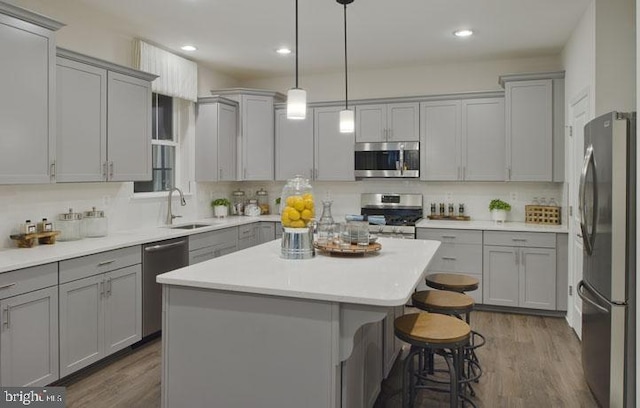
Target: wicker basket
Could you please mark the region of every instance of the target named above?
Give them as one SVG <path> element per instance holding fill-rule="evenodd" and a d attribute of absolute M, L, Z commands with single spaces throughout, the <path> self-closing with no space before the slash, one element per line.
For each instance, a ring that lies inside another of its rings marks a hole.
<path fill-rule="evenodd" d="M 557 225 L 561 224 L 561 207 L 555 206 L 525 205 L 525 223 L 546 224 Z"/>

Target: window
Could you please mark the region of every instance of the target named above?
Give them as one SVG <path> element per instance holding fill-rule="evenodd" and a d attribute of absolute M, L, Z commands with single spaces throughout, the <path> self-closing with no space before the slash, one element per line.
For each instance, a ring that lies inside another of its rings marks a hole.
<path fill-rule="evenodd" d="M 152 95 L 152 181 L 134 182 L 134 193 L 140 193 L 166 191 L 176 186 L 177 157 L 179 157 L 179 144 L 174 125 L 174 102 L 172 97 L 154 93 Z"/>

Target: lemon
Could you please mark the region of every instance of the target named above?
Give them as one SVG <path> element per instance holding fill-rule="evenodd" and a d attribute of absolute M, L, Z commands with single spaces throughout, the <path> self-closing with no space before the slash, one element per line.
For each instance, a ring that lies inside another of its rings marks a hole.
<path fill-rule="evenodd" d="M 312 198 L 305 198 L 304 200 L 303 198 L 304 204 L 304 208 L 308 210 L 312 210 L 314 207 L 314 202 Z"/>
<path fill-rule="evenodd" d="M 302 220 L 294 220 L 296 221 L 291 221 L 290 226 L 290 227 L 295 228 L 301 228 L 305 227 L 305 222 Z"/>
<path fill-rule="evenodd" d="M 283 228 L 284 227 L 291 227 L 291 221 L 287 218 L 286 222 L 284 221 L 282 221 Z"/>
<path fill-rule="evenodd" d="M 312 212 L 308 209 L 303 209 L 300 214 L 300 218 L 305 221 L 307 221 L 311 219 L 312 217 Z"/>
<path fill-rule="evenodd" d="M 313 202 L 313 195 L 309 193 L 306 193 L 302 195 L 302 197 L 304 200 L 311 199 Z"/>
<path fill-rule="evenodd" d="M 296 196 L 288 196 L 286 200 L 286 205 L 290 207 L 293 207 L 295 202 L 297 198 Z"/>
<path fill-rule="evenodd" d="M 290 220 L 290 219 L 287 211 L 283 211 L 283 213 L 281 215 L 281 220 L 284 225 L 285 221 L 287 224 Z"/>
<path fill-rule="evenodd" d="M 295 221 L 300 219 L 301 215 L 295 208 L 290 208 L 288 212 L 288 216 L 290 220 Z"/>

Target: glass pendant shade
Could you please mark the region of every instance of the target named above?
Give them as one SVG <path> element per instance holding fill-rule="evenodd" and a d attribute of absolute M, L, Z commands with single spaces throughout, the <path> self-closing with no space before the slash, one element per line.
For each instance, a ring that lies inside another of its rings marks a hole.
<path fill-rule="evenodd" d="M 339 116 L 339 127 L 340 133 L 353 133 L 355 127 L 354 114 L 353 110 L 346 109 L 340 111 Z"/>
<path fill-rule="evenodd" d="M 297 120 L 304 120 L 306 117 L 307 106 L 306 105 L 306 100 L 307 98 L 305 90 L 297 88 L 293 88 L 288 90 L 287 97 L 287 118 Z"/>

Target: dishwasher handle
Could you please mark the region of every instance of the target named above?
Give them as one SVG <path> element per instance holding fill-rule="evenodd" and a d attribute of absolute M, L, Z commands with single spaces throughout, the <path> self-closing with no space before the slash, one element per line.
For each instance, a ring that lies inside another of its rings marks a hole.
<path fill-rule="evenodd" d="M 185 240 L 167 244 L 161 244 L 145 247 L 144 250 L 146 252 L 155 252 L 162 251 L 167 249 L 186 245 L 187 241 Z"/>

